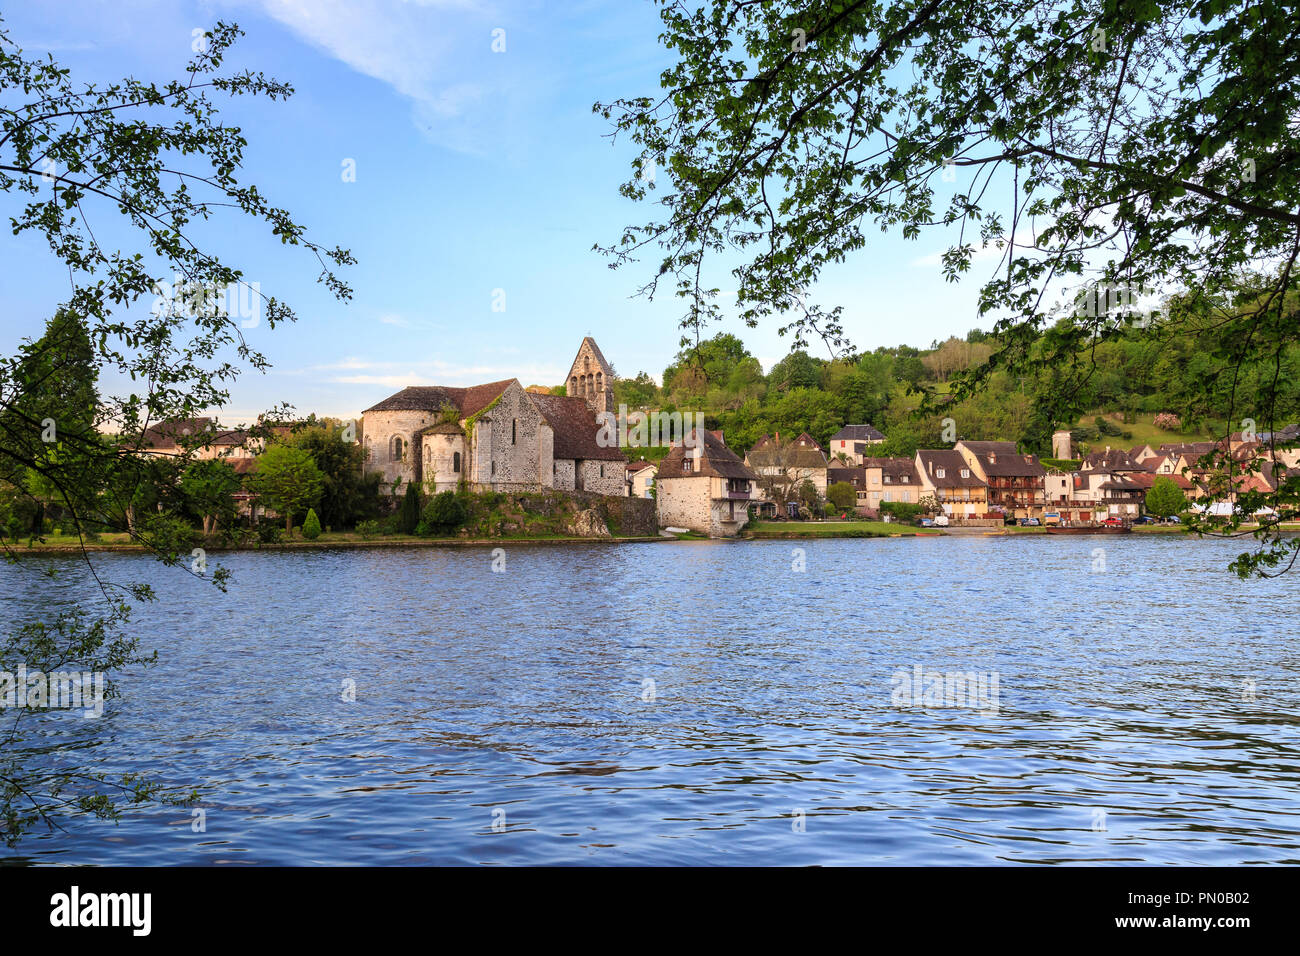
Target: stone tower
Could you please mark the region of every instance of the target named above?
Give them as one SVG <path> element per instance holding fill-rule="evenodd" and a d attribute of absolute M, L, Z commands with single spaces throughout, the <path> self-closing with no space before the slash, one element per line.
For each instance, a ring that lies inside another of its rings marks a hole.
<path fill-rule="evenodd" d="M 594 412 L 614 412 L 613 383 L 614 373 L 592 337 L 588 336 L 583 339 L 566 381 L 567 396 L 583 398 Z"/>
<path fill-rule="evenodd" d="M 1053 458 L 1069 460 L 1073 458 L 1072 451 L 1072 440 L 1070 431 L 1066 430 L 1057 430 L 1052 437 Z"/>

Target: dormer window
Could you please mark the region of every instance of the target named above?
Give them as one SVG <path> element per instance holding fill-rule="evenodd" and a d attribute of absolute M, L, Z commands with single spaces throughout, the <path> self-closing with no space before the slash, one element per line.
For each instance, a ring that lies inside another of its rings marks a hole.
<path fill-rule="evenodd" d="M 683 471 L 688 473 L 693 471 L 693 460 L 688 456 L 683 458 Z"/>
<path fill-rule="evenodd" d="M 943 479 L 946 475 L 946 470 L 943 468 L 937 468 L 936 471 L 936 477 Z"/>
<path fill-rule="evenodd" d="M 970 470 L 963 468 L 960 473 L 962 478 L 970 478 Z"/>

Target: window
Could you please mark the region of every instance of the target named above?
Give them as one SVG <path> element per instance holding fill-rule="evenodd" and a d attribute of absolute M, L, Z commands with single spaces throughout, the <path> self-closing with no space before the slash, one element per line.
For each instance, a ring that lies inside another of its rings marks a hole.
<path fill-rule="evenodd" d="M 891 483 L 893 478 L 889 475 L 884 475 L 883 480 L 886 483 Z"/>
<path fill-rule="evenodd" d="M 604 466 L 602 463 L 599 467 L 599 476 L 604 479 L 605 476 L 605 471 Z"/>
<path fill-rule="evenodd" d="M 490 466 L 490 474 L 494 476 L 496 471 L 496 463 L 493 459 Z"/>
<path fill-rule="evenodd" d="M 689 456 L 683 457 L 683 472 L 690 473 L 693 469 L 693 461 Z"/>
<path fill-rule="evenodd" d="M 963 468 L 960 473 L 962 478 L 970 478 L 970 469 Z"/>
<path fill-rule="evenodd" d="M 401 437 L 396 436 L 393 438 L 392 453 L 392 460 L 397 461 L 401 461 L 403 456 L 403 443 Z"/>
<path fill-rule="evenodd" d="M 424 459 L 426 463 L 430 463 L 432 458 L 432 445 L 426 445 L 424 450 L 425 454 Z"/>
<path fill-rule="evenodd" d="M 455 452 L 453 455 L 453 472 L 458 474 L 461 470 L 461 456 L 460 452 Z"/>
<path fill-rule="evenodd" d="M 558 474 L 558 463 L 553 460 L 553 476 Z"/>
<path fill-rule="evenodd" d="M 517 439 L 517 419 L 512 420 L 512 434 L 511 443 L 516 445 Z"/>
<path fill-rule="evenodd" d="M 944 468 L 937 468 L 936 471 L 936 477 L 940 478 L 944 478 L 946 473 Z"/>

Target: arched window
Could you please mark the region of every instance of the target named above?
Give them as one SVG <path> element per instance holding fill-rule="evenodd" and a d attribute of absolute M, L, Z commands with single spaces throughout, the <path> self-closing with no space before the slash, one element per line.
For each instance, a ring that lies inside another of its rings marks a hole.
<path fill-rule="evenodd" d="M 402 460 L 403 454 L 403 442 L 401 436 L 394 436 L 392 447 L 392 460 L 397 461 Z"/>
<path fill-rule="evenodd" d="M 455 452 L 453 456 L 453 472 L 458 474 L 461 470 L 461 456 L 460 452 Z"/>
<path fill-rule="evenodd" d="M 569 393 L 574 396 L 576 396 L 578 392 L 578 381 L 577 376 L 571 376 Z"/>
<path fill-rule="evenodd" d="M 603 390 L 603 373 L 597 372 L 595 377 L 596 383 L 596 389 L 597 393 Z"/>

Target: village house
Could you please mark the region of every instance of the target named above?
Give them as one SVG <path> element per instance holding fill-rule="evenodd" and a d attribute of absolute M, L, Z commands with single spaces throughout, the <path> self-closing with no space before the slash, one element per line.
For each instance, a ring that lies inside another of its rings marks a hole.
<path fill-rule="evenodd" d="M 866 468 L 859 465 L 837 465 L 832 462 L 828 467 L 827 474 L 827 482 L 828 488 L 837 483 L 845 483 L 850 485 L 855 489 L 856 497 L 855 512 L 860 515 L 867 515 L 871 511 L 869 493 L 866 486 Z"/>
<path fill-rule="evenodd" d="M 944 514 L 955 520 L 983 517 L 987 512 L 987 485 L 973 470 L 957 450 L 917 450 L 915 469 L 920 480 L 922 497 L 932 497 Z"/>
<path fill-rule="evenodd" d="M 866 509 L 877 513 L 882 502 L 919 503 L 922 493 L 921 483 L 914 461 L 908 458 L 868 458 L 863 459 L 862 467 L 865 481 Z"/>
<path fill-rule="evenodd" d="M 989 511 L 1017 518 L 1042 518 L 1045 499 L 1044 477 L 1047 472 L 1035 456 L 1018 452 L 1014 441 L 959 441 L 955 448 L 967 465 L 987 486 L 987 502 Z"/>
<path fill-rule="evenodd" d="M 832 460 L 860 465 L 867 452 L 868 446 L 883 443 L 886 437 L 878 430 L 869 424 L 846 425 L 834 434 L 829 441 L 829 456 Z"/>
<path fill-rule="evenodd" d="M 621 496 L 626 494 L 626 459 L 616 442 L 602 442 L 595 414 L 612 404 L 612 371 L 590 339 L 584 339 L 568 378 L 580 395 L 558 396 L 526 391 L 516 378 L 469 387 L 410 386 L 364 411 L 362 433 L 370 469 L 382 473 L 385 490 L 400 492 L 407 483 L 422 485 L 431 493 L 464 487 L 472 491 L 501 491 L 574 490 Z"/>
<path fill-rule="evenodd" d="M 656 497 L 659 527 L 664 528 L 679 527 L 716 537 L 735 536 L 748 521 L 748 506 L 757 494 L 758 475 L 726 446 L 719 433 L 696 429 L 686 436 L 687 440 L 674 446 L 660 464 L 656 481 Z"/>
<path fill-rule="evenodd" d="M 652 498 L 652 491 L 658 470 L 657 465 L 642 459 L 635 462 L 630 462 L 626 468 L 626 475 L 627 495 L 632 497 L 645 498 Z"/>
<path fill-rule="evenodd" d="M 263 442 L 253 438 L 248 431 L 223 429 L 211 417 L 198 417 L 157 423 L 143 431 L 137 450 L 144 455 L 179 456 L 188 449 L 191 458 L 201 460 L 221 458 L 234 462 L 254 459 L 261 450 Z M 195 435 L 207 439 L 200 446 Z"/>
<path fill-rule="evenodd" d="M 759 506 L 771 512 L 799 498 L 800 491 L 805 482 L 811 482 L 821 500 L 825 498 L 828 481 L 828 460 L 820 445 L 806 431 L 793 439 L 782 439 L 779 432 L 772 436 L 764 435 L 754 444 L 746 455 L 744 461 L 758 477 Z"/>

